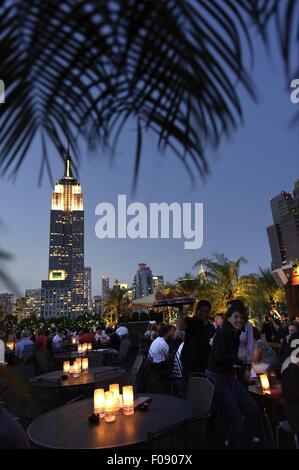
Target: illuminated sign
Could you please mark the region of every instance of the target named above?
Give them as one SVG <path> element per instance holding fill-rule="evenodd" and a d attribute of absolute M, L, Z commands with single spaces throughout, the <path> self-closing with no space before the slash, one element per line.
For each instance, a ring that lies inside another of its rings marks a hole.
<path fill-rule="evenodd" d="M 66 275 L 64 270 L 53 270 L 49 271 L 49 280 L 65 280 Z"/>

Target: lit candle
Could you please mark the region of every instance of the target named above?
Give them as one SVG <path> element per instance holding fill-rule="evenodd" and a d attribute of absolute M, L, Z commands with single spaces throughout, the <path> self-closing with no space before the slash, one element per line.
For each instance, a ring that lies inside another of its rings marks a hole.
<path fill-rule="evenodd" d="M 78 354 L 81 354 L 82 350 L 82 345 L 80 344 L 78 344 Z"/>
<path fill-rule="evenodd" d="M 95 389 L 94 392 L 94 413 L 99 415 L 101 418 L 104 417 L 105 413 L 104 411 L 105 405 L 105 393 L 104 389 Z"/>
<path fill-rule="evenodd" d="M 123 398 L 123 411 L 124 415 L 128 416 L 134 414 L 134 399 L 133 386 L 129 385 L 130 386 L 124 386 L 122 391 L 124 392 L 122 394 Z"/>
<path fill-rule="evenodd" d="M 12 341 L 10 341 L 6 343 L 7 348 L 11 350 L 12 352 L 14 349 L 14 342 Z"/>
<path fill-rule="evenodd" d="M 119 406 L 119 384 L 110 384 L 109 388 L 109 392 L 110 391 L 113 393 L 115 402 L 115 412 L 118 412 L 120 407 Z"/>
<path fill-rule="evenodd" d="M 113 393 L 109 391 L 110 392 L 105 392 L 105 405 L 104 409 L 105 413 L 105 420 L 107 423 L 114 422 L 115 420 L 115 406 L 114 395 Z"/>
<path fill-rule="evenodd" d="M 70 361 L 64 361 L 63 364 L 63 373 L 65 374 L 69 374 L 70 372 Z"/>
<path fill-rule="evenodd" d="M 88 348 L 88 344 L 86 343 L 84 343 L 83 346 L 83 352 L 85 353 L 86 352 Z"/>
<path fill-rule="evenodd" d="M 270 386 L 268 376 L 265 374 L 261 374 L 259 377 L 260 379 L 262 390 L 264 394 L 270 394 Z"/>
<path fill-rule="evenodd" d="M 73 376 L 76 377 L 80 376 L 81 370 L 81 359 L 76 359 L 73 365 Z"/>
<path fill-rule="evenodd" d="M 87 373 L 88 371 L 88 358 L 83 358 L 82 361 L 82 371 L 83 373 Z"/>
<path fill-rule="evenodd" d="M 72 337 L 72 343 L 73 345 L 77 344 L 77 341 L 75 337 Z"/>
<path fill-rule="evenodd" d="M 92 350 L 92 343 L 88 343 L 87 346 L 87 350 L 90 350 L 88 351 Z"/>

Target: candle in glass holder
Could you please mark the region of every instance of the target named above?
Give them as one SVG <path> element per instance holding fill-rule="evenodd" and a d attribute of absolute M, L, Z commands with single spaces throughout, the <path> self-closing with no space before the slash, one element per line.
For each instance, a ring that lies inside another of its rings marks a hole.
<path fill-rule="evenodd" d="M 127 416 L 135 414 L 134 413 L 134 399 L 133 386 L 129 385 L 130 386 L 124 386 L 122 391 L 123 391 L 122 395 L 123 401 L 123 414 Z"/>
<path fill-rule="evenodd" d="M 87 343 L 87 349 L 88 351 L 92 350 L 92 343 Z"/>
<path fill-rule="evenodd" d="M 88 373 L 88 358 L 83 358 L 82 361 L 82 372 L 84 373 Z"/>
<path fill-rule="evenodd" d="M 109 391 L 110 392 L 105 392 L 105 404 L 104 408 L 105 414 L 105 420 L 107 423 L 114 422 L 115 420 L 115 403 L 114 396 L 113 392 Z"/>
<path fill-rule="evenodd" d="M 83 352 L 85 353 L 86 352 L 88 348 L 88 344 L 87 343 L 83 343 Z"/>
<path fill-rule="evenodd" d="M 101 417 L 99 418 L 103 418 L 105 414 L 104 407 L 105 409 L 105 393 L 104 389 L 95 389 L 94 392 L 94 414 L 97 414 Z"/>
<path fill-rule="evenodd" d="M 262 391 L 264 394 L 271 394 L 270 389 L 270 385 L 269 380 L 267 374 L 262 374 L 259 376 L 261 385 Z"/>
<path fill-rule="evenodd" d="M 63 373 L 68 375 L 70 372 L 70 361 L 64 361 L 63 364 Z"/>
<path fill-rule="evenodd" d="M 14 349 L 14 342 L 12 341 L 10 341 L 6 343 L 7 348 L 11 350 L 12 352 Z"/>
<path fill-rule="evenodd" d="M 75 337 L 72 337 L 72 344 L 75 345 L 77 344 L 77 341 Z"/>
<path fill-rule="evenodd" d="M 79 377 L 81 372 L 81 359 L 76 359 L 73 365 L 73 376 L 75 377 Z"/>
<path fill-rule="evenodd" d="M 115 410 L 116 414 L 118 412 L 120 407 L 119 406 L 119 384 L 110 384 L 109 389 L 114 395 L 115 405 Z"/>

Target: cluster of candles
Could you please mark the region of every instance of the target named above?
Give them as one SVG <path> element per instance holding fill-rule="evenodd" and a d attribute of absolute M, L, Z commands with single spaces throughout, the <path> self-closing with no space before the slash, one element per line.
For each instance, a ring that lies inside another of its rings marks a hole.
<path fill-rule="evenodd" d="M 74 362 L 72 366 L 70 365 L 70 361 L 64 361 L 63 364 L 63 373 L 66 375 L 73 374 L 74 377 L 78 377 L 81 373 L 87 373 L 88 371 L 88 358 L 77 358 Z"/>
<path fill-rule="evenodd" d="M 78 344 L 78 353 L 80 354 L 84 354 L 88 351 L 92 350 L 92 343 L 85 343 L 81 344 Z"/>
<path fill-rule="evenodd" d="M 129 385 L 123 386 L 122 390 L 122 394 L 120 394 L 120 389 L 119 384 L 111 384 L 109 387 L 109 391 L 106 391 L 102 388 L 94 390 L 94 414 L 99 416 L 99 418 L 104 418 L 107 423 L 115 422 L 116 418 L 116 414 L 122 411 L 124 415 L 129 416 L 134 414 L 134 399 L 133 386 Z"/>

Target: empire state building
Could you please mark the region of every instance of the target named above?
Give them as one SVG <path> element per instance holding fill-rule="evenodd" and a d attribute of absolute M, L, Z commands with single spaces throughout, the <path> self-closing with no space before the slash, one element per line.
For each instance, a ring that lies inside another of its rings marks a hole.
<path fill-rule="evenodd" d="M 81 185 L 73 176 L 72 171 L 70 154 L 68 149 L 65 159 L 65 170 L 63 178 L 56 182 L 52 196 L 50 223 L 49 262 L 48 280 L 42 281 L 42 287 L 41 298 L 42 301 L 41 314 L 44 318 L 66 316 L 72 319 L 85 311 L 87 306 L 84 296 L 84 221 L 83 198 Z"/>

